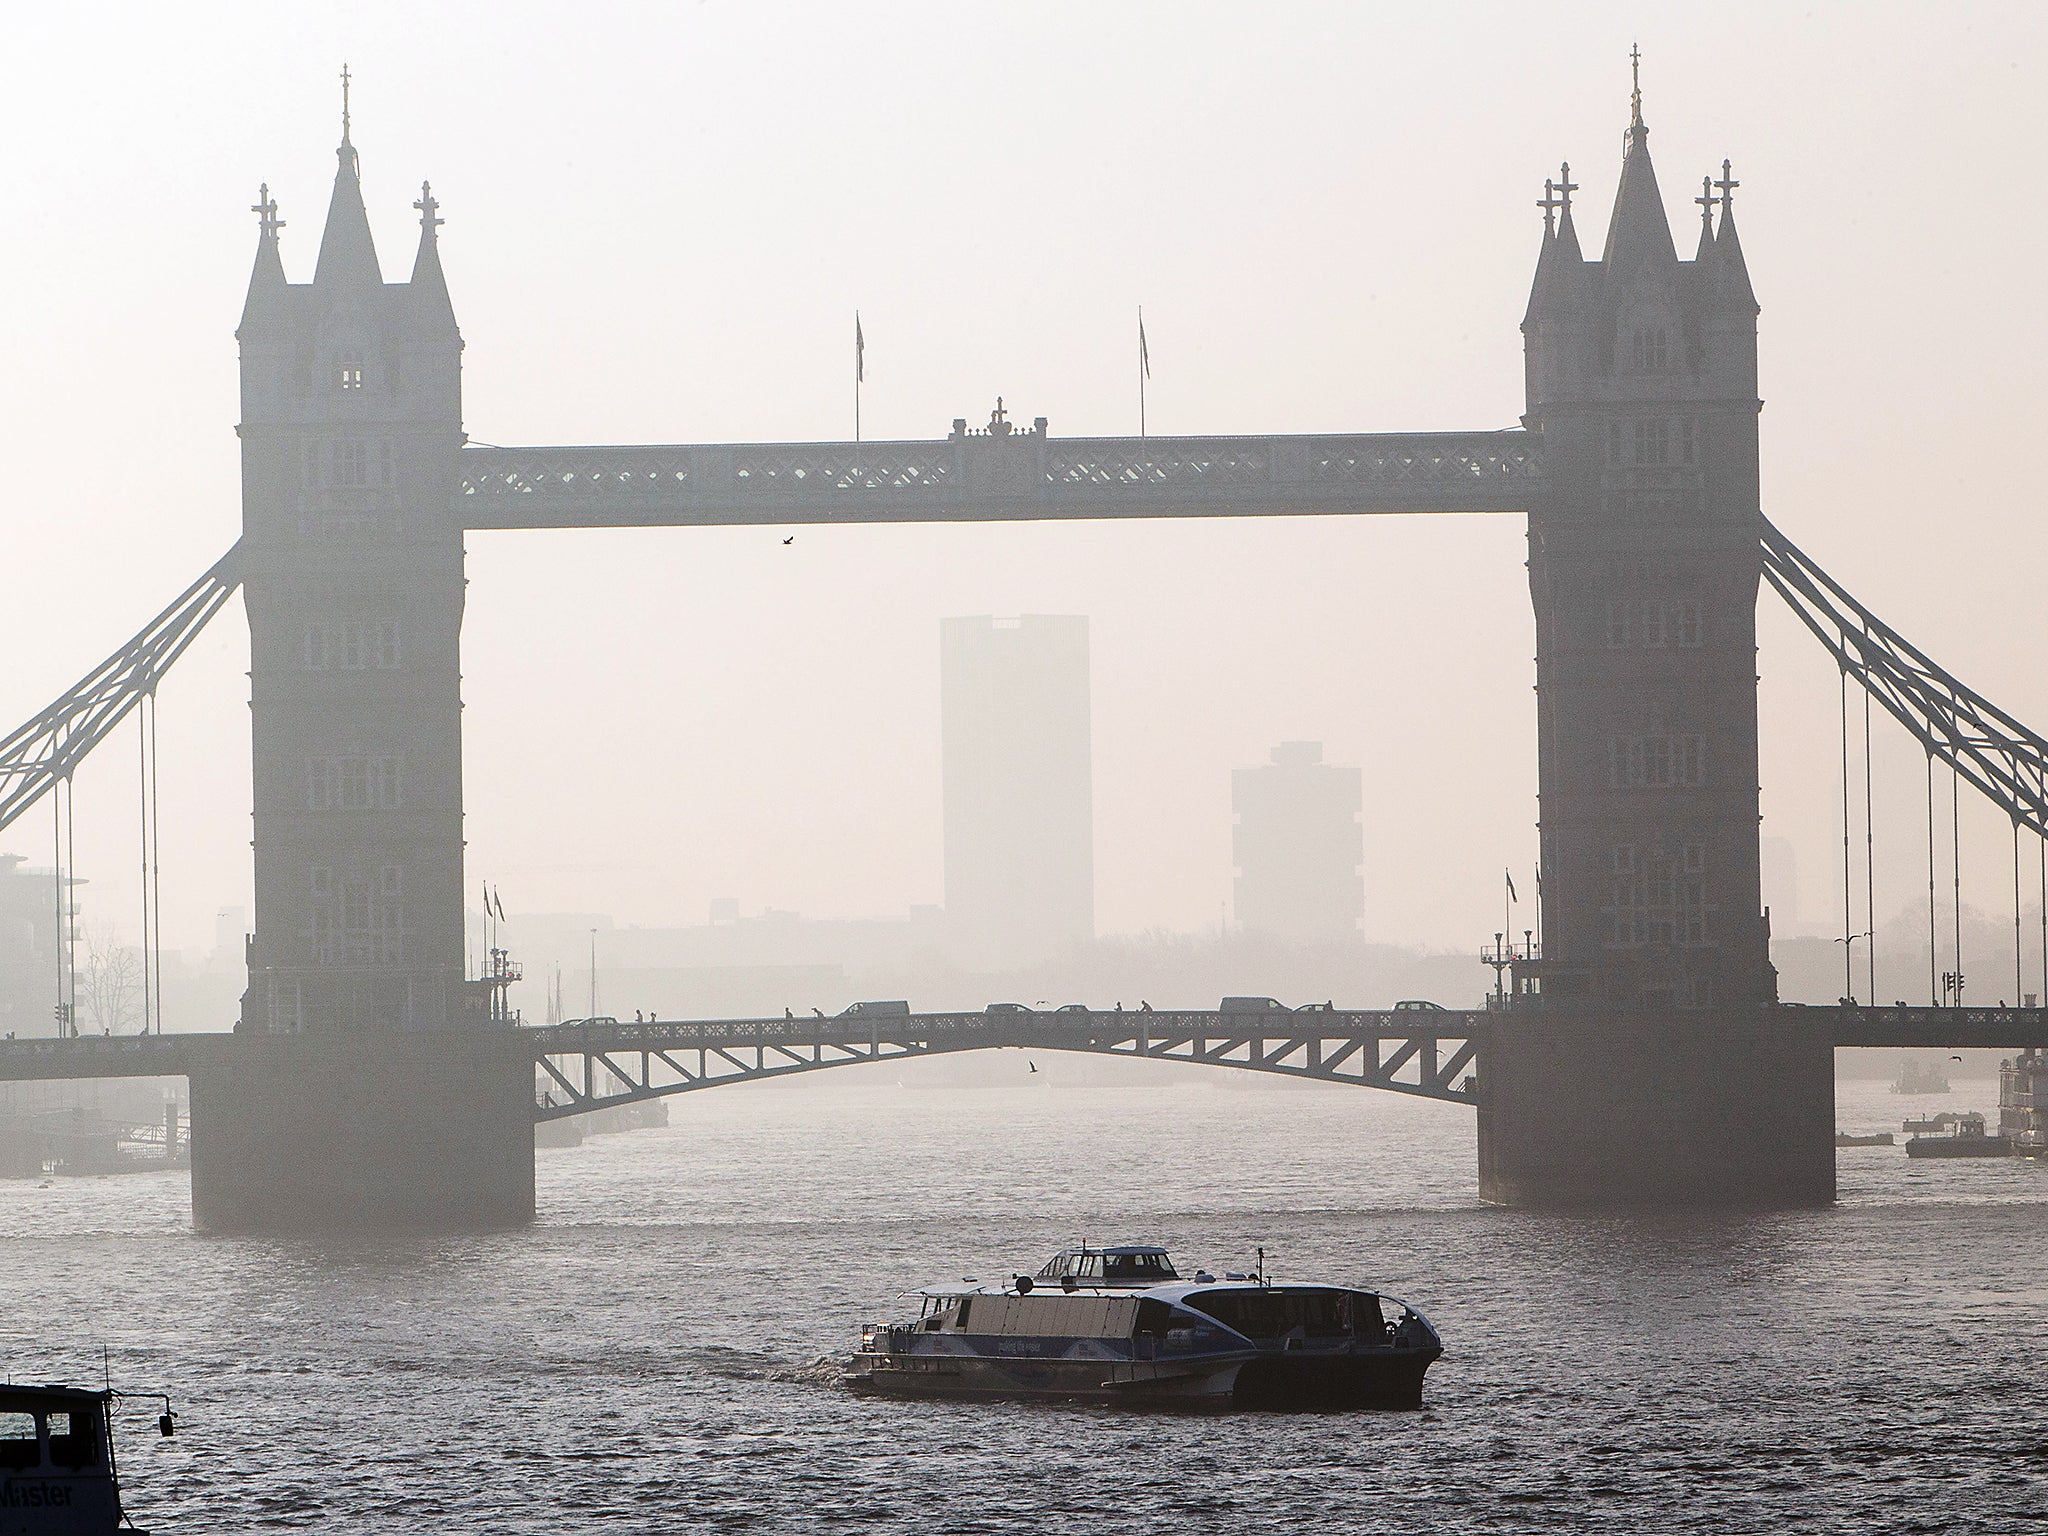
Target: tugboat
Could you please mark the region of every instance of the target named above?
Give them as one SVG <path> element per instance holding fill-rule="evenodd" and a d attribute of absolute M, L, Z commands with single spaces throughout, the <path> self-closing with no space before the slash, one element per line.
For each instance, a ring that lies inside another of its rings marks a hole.
<path fill-rule="evenodd" d="M 865 1326 L 848 1380 L 857 1389 L 913 1395 L 1045 1398 L 1193 1408 L 1343 1409 L 1420 1407 L 1425 1370 L 1444 1353 L 1440 1337 L 1422 1313 L 1393 1297 L 1348 1287 L 1275 1283 L 1265 1276 L 1263 1252 L 1256 1273 L 1180 1277 L 1162 1246 L 1130 1245 L 1063 1249 L 1035 1273 L 993 1285 L 968 1282 L 922 1289 L 917 1319 Z"/>
<path fill-rule="evenodd" d="M 2004 1157 L 2014 1155 L 2013 1140 L 2007 1135 L 1986 1135 L 1986 1119 L 1982 1113 L 1973 1111 L 1939 1118 L 1951 1121 L 1949 1134 L 1915 1135 L 1906 1144 L 1907 1156 L 1915 1158 L 1971 1158 Z"/>
<path fill-rule="evenodd" d="M 134 1536 L 148 1536 L 129 1525 L 122 1506 L 111 1433 L 111 1402 L 124 1393 L 58 1385 L 8 1385 L 0 1388 L 0 1536 L 111 1536 L 118 1531 Z M 175 1433 L 167 1398 L 158 1422 L 161 1435 Z"/>

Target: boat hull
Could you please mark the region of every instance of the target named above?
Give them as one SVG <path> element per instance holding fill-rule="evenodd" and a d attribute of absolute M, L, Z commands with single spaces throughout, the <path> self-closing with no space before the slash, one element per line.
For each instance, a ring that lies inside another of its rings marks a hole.
<path fill-rule="evenodd" d="M 961 1353 L 857 1353 L 847 1383 L 858 1390 L 918 1397 L 977 1397 L 1101 1402 L 1134 1406 L 1226 1410 L 1334 1411 L 1419 1408 L 1424 1375 L 1441 1350 L 1379 1350 L 1340 1353 L 1253 1351 L 1181 1361 L 1112 1361 L 1100 1359 L 992 1357 Z"/>
<path fill-rule="evenodd" d="M 2013 1156 L 2015 1151 L 2011 1138 L 1998 1136 L 1955 1137 L 1951 1136 L 1915 1137 L 1906 1143 L 1906 1152 L 1910 1158 L 1988 1158 Z"/>

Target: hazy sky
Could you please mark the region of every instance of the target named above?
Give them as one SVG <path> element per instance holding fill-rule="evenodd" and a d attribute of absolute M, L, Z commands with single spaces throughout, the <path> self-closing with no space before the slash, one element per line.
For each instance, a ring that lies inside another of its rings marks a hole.
<path fill-rule="evenodd" d="M 282 206 L 287 272 L 308 279 L 334 168 L 340 61 L 355 71 L 355 137 L 387 277 L 409 271 L 421 177 L 444 202 L 443 260 L 466 341 L 466 427 L 490 443 L 844 438 L 851 433 L 851 314 L 865 317 L 870 436 L 936 437 L 995 401 L 1073 434 L 1136 431 L 1134 308 L 1146 306 L 1155 432 L 1506 427 L 1522 409 L 1520 320 L 1539 237 L 1542 179 L 1570 158 L 1595 249 L 1618 169 L 1632 39 L 1643 46 L 1646 120 L 1682 251 L 1691 248 L 1698 177 L 1729 155 L 1762 320 L 1765 510 L 1869 604 L 2023 718 L 2048 723 L 2040 606 L 2048 539 L 2035 447 L 2043 398 L 2047 12 L 2037 5 L 1047 5 L 713 4 L 40 7 L 11 18 L 10 79 L 0 98 L 5 423 L 10 492 L 0 516 L 0 726 L 28 717 L 224 552 L 239 531 L 235 325 L 257 233 L 248 207 L 265 179 Z M 1533 637 L 1516 519 L 1368 519 L 818 530 L 473 535 L 464 644 L 469 863 L 518 910 L 606 909 L 627 923 L 701 921 L 713 896 L 825 915 L 888 913 L 941 898 L 937 627 L 947 614 L 1087 613 L 1094 649 L 1098 922 L 1105 932 L 1213 924 L 1229 890 L 1229 771 L 1296 737 L 1364 767 L 1370 935 L 1475 944 L 1498 927 L 1501 866 L 1534 862 Z M 163 690 L 165 940 L 204 947 L 218 906 L 249 901 L 247 644 L 238 601 Z M 1824 922 L 1840 849 L 1835 674 L 1767 595 L 1761 627 L 1766 831 L 1795 841 L 1807 913 Z M 124 733 L 79 784 L 81 865 L 96 913 L 134 924 L 135 745 Z M 1880 909 L 1925 896 L 1920 757 L 1897 744 L 1878 753 Z M 2010 900 L 2004 824 L 1974 817 L 1966 853 L 1977 900 Z M 0 845 L 48 861 L 41 807 Z"/>

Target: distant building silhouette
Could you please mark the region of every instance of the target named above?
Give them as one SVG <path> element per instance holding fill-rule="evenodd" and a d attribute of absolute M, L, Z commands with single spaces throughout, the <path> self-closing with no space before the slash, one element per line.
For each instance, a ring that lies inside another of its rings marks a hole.
<path fill-rule="evenodd" d="M 53 870 L 30 868 L 20 855 L 0 854 L 0 1034 L 12 1033 L 22 1038 L 52 1035 L 57 1031 L 51 1008 L 57 996 L 55 977 L 62 934 L 56 910 Z"/>
<path fill-rule="evenodd" d="M 1088 620 L 1077 616 L 1026 616 L 1012 619 L 958 618 L 943 620 L 941 642 L 945 897 L 948 930 L 956 957 L 976 967 L 1026 964 L 1093 935 L 1092 787 Z"/>
<path fill-rule="evenodd" d="M 1324 763 L 1321 742 L 1288 742 L 1272 748 L 1268 765 L 1233 770 L 1232 791 L 1236 918 L 1241 927 L 1299 944 L 1355 937 L 1363 913 L 1362 783 L 1359 768 Z"/>

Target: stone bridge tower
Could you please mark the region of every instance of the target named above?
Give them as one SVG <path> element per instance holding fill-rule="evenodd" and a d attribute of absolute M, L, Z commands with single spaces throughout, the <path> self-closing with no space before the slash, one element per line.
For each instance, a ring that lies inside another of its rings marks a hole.
<path fill-rule="evenodd" d="M 1679 259 L 1652 164 L 1637 89 L 1612 216 L 1598 259 L 1585 259 L 1574 223 L 1569 166 L 1544 201 L 1547 226 L 1525 321 L 1528 428 L 1542 434 L 1547 494 L 1529 520 L 1529 572 L 1537 629 L 1543 954 L 1541 1025 L 1527 1011 L 1503 1026 L 1482 1078 L 1482 1188 L 1514 1202 L 1630 1199 L 1782 1202 L 1832 1196 L 1832 1067 L 1827 1053 L 1772 1023 L 1776 988 L 1760 891 L 1755 609 L 1761 574 L 1756 303 L 1734 219 L 1730 168 L 1704 185 L 1694 259 Z"/>
<path fill-rule="evenodd" d="M 288 284 L 280 260 L 275 206 L 263 192 L 259 249 L 240 326 L 245 595 L 251 634 L 254 774 L 255 928 L 243 1018 L 251 1031 L 322 1033 L 449 1029 L 465 1022 L 458 638 L 463 605 L 463 533 L 451 510 L 460 434 L 460 337 L 438 258 L 435 201 L 422 187 L 420 244 L 409 283 L 385 283 L 378 265 L 345 118 L 337 175 L 312 283 Z"/>
<path fill-rule="evenodd" d="M 436 201 L 422 186 L 420 243 L 409 283 L 385 283 L 372 243 L 344 101 L 339 166 L 312 282 L 287 283 L 279 254 L 276 205 L 262 193 L 260 241 L 240 328 L 244 529 L 241 572 L 251 634 L 255 905 L 240 1051 L 192 1075 L 194 1218 L 203 1227 L 228 1230 L 399 1224 L 473 1228 L 528 1220 L 533 1212 L 532 1062 L 510 1030 L 492 1027 L 483 986 L 465 981 L 459 651 L 464 585 L 462 528 L 453 508 L 461 434 L 459 336 L 438 255 Z"/>

